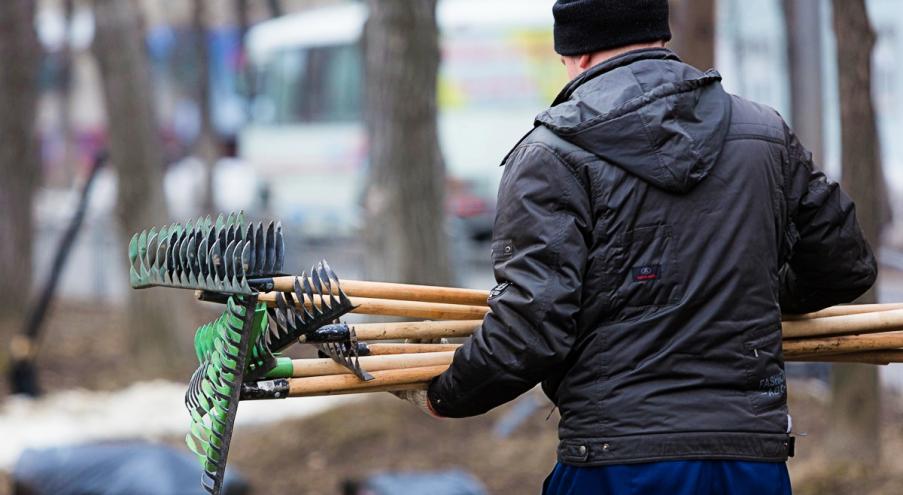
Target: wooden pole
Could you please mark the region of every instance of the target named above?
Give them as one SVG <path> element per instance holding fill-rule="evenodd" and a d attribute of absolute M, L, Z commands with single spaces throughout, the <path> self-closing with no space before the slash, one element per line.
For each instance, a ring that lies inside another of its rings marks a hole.
<path fill-rule="evenodd" d="M 359 314 L 419 318 L 434 320 L 470 320 L 481 319 L 491 310 L 486 306 L 474 306 L 429 302 L 379 299 L 356 297 L 348 297 L 355 308 L 352 312 Z M 275 306 L 276 292 L 261 293 L 258 300 L 266 303 L 271 307 Z M 310 301 L 305 303 L 310 305 Z"/>
<path fill-rule="evenodd" d="M 358 339 L 364 341 L 377 340 L 430 339 L 465 337 L 469 336 L 482 325 L 482 320 L 463 320 L 461 321 L 428 321 L 408 322 L 376 323 L 352 325 Z"/>
<path fill-rule="evenodd" d="M 447 369 L 446 365 L 424 367 L 378 371 L 372 372 L 374 379 L 366 382 L 359 380 L 355 375 L 334 375 L 289 379 L 289 397 L 295 397 L 317 395 L 330 395 L 338 393 L 353 393 L 373 390 L 378 387 L 394 387 L 426 383 Z"/>
<path fill-rule="evenodd" d="M 421 382 L 396 385 L 381 385 L 365 387 L 361 387 L 353 389 L 343 389 L 323 391 L 303 392 L 299 392 L 295 395 L 289 395 L 289 397 L 294 397 L 298 398 L 303 397 L 326 396 L 345 395 L 366 393 L 389 392 L 395 392 L 407 390 L 423 390 L 428 387 L 429 381 Z"/>
<path fill-rule="evenodd" d="M 794 355 L 818 355 L 841 354 L 855 352 L 895 349 L 903 347 L 903 333 L 888 333 L 884 334 L 846 336 L 840 337 L 792 340 L 784 340 L 783 349 L 785 356 Z"/>
<path fill-rule="evenodd" d="M 821 337 L 873 333 L 877 333 L 903 330 L 903 310 L 895 310 L 827 317 L 804 320 L 783 322 L 783 338 Z"/>
<path fill-rule="evenodd" d="M 903 303 L 893 303 L 891 304 L 870 304 L 848 305 L 841 305 L 835 306 L 816 312 L 799 315 L 792 315 L 786 314 L 782 317 L 784 321 L 811 320 L 811 319 L 847 315 L 886 311 L 903 309 Z"/>
<path fill-rule="evenodd" d="M 891 363 L 899 363 L 903 362 L 903 349 L 897 349 L 895 350 L 865 351 L 841 354 L 818 354 L 800 355 L 786 358 L 786 361 L 795 362 L 815 362 L 838 363 L 851 363 L 881 365 L 887 365 Z"/>
<path fill-rule="evenodd" d="M 486 306 L 489 295 L 488 291 L 459 288 L 379 282 L 340 279 L 340 287 L 346 295 L 356 297 L 442 303 L 482 306 Z M 274 290 L 284 292 L 294 291 L 295 276 L 274 277 Z M 332 284 L 332 293 L 337 295 L 339 286 Z"/>
<path fill-rule="evenodd" d="M 448 365 L 452 362 L 454 351 L 445 351 L 414 354 L 404 354 L 365 356 L 359 359 L 361 367 L 368 372 L 381 371 L 393 369 L 414 368 Z M 298 359 L 292 361 L 294 378 L 331 375 L 339 375 L 352 374 L 349 369 L 330 359 Z"/>
<path fill-rule="evenodd" d="M 367 346 L 371 356 L 381 356 L 403 354 L 409 354 L 432 353 L 454 351 L 461 346 L 458 344 L 372 344 Z"/>

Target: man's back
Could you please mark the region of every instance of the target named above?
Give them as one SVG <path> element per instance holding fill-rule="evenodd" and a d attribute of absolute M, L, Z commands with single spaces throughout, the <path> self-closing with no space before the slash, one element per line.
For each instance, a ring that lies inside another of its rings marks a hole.
<path fill-rule="evenodd" d="M 576 466 L 691 459 L 785 460 L 790 450 L 780 331 L 781 312 L 811 310 L 852 299 L 871 285 L 875 275 L 874 259 L 861 237 L 849 199 L 817 173 L 777 113 L 723 92 L 716 72 L 703 73 L 683 63 L 665 48 L 633 51 L 592 68 L 568 86 L 551 109 L 537 117 L 537 127 L 508 156 L 500 193 L 493 254 L 498 281 L 511 281 L 490 302 L 492 309 L 481 330 L 455 357 L 455 366 L 431 388 L 431 400 L 442 415 L 459 416 L 481 412 L 543 380 L 544 389 L 561 409 L 559 461 Z M 466 395 L 451 394 L 485 369 L 498 369 L 499 377 Z"/>
<path fill-rule="evenodd" d="M 785 461 L 792 451 L 781 348 L 781 313 L 807 312 L 854 299 L 873 284 L 878 268 L 860 231 L 850 199 L 812 167 L 811 159 L 776 112 L 725 93 L 716 72 L 702 72 L 683 63 L 663 45 L 670 39 L 668 0 L 557 0 L 553 7 L 555 47 L 572 81 L 506 158 L 493 233 L 493 260 L 496 282 L 482 326 L 456 353 L 451 367 L 431 383 L 426 394 L 410 399 L 436 415 L 455 417 L 478 415 L 540 384 L 560 410 L 558 463 L 543 490 L 549 494 L 608 493 L 787 494 L 791 491 Z"/>

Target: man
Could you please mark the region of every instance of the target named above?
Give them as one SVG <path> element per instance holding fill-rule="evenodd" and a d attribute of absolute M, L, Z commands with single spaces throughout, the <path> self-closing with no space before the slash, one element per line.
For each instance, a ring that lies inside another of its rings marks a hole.
<path fill-rule="evenodd" d="M 546 482 L 545 493 L 781 494 L 791 492 L 785 462 L 792 450 L 781 344 L 781 313 L 802 313 L 853 300 L 875 283 L 876 262 L 858 227 L 851 199 L 815 169 L 810 155 L 775 111 L 724 92 L 717 71 L 700 72 L 663 47 L 670 38 L 667 0 L 560 0 L 554 5 L 556 47 L 572 80 L 505 159 L 491 253 L 497 281 L 482 328 L 457 351 L 452 366 L 432 383 L 427 392 L 408 396 L 440 417 L 477 416 L 539 384 L 560 410 L 558 464 Z"/>

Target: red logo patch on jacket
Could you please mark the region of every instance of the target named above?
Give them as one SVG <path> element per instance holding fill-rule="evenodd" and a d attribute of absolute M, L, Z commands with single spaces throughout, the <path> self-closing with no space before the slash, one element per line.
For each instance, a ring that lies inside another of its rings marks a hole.
<path fill-rule="evenodd" d="M 643 266 L 639 266 L 632 269 L 633 280 L 636 282 L 656 281 L 660 276 L 661 272 L 661 265 L 645 265 Z"/>

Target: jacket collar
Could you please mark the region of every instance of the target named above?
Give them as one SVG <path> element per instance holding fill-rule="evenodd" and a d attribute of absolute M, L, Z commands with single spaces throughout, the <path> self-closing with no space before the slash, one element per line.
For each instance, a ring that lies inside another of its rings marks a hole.
<path fill-rule="evenodd" d="M 567 84 L 557 96 L 551 106 L 555 106 L 568 100 L 576 89 L 585 83 L 595 78 L 620 67 L 626 66 L 638 61 L 655 59 L 680 61 L 679 57 L 672 51 L 666 48 L 643 48 L 630 51 L 607 60 L 587 70 Z"/>

